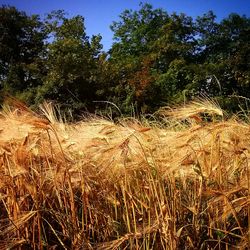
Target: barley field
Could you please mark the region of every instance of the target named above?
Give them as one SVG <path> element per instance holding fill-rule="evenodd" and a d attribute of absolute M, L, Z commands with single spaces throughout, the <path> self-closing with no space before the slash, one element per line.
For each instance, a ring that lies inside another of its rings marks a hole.
<path fill-rule="evenodd" d="M 157 114 L 162 120 L 125 118 L 115 122 L 109 119 L 91 116 L 86 117 L 77 123 L 66 123 L 56 115 L 52 105 L 44 103 L 39 112 L 35 113 L 20 103 L 3 106 L 0 117 L 0 249 L 96 249 L 100 250 L 125 249 L 250 249 L 250 233 L 249 229 L 250 211 L 249 187 L 250 183 L 249 163 L 250 157 L 250 124 L 236 116 L 229 117 L 214 103 L 208 100 L 200 100 L 181 107 L 160 109 Z"/>

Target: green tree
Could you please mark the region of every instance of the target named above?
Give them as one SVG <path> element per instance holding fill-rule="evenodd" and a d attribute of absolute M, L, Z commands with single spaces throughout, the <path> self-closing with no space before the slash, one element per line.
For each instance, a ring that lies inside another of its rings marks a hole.
<path fill-rule="evenodd" d="M 95 100 L 95 93 L 98 87 L 97 80 L 95 74 L 98 67 L 99 57 L 101 54 L 102 45 L 100 44 L 101 36 L 93 36 L 91 39 L 86 35 L 84 23 L 84 18 L 81 16 L 77 16 L 70 18 L 66 18 L 62 11 L 58 12 L 54 12 L 48 16 L 47 22 L 47 26 L 53 36 L 51 37 L 52 41 L 48 46 L 48 54 L 46 66 L 49 71 L 43 80 L 43 84 L 39 87 L 36 101 L 40 102 L 44 99 L 54 100 L 64 105 L 76 110 L 93 105 L 92 101 Z"/>
<path fill-rule="evenodd" d="M 168 14 L 161 9 L 155 9 L 149 4 L 140 4 L 141 7 L 139 11 L 126 10 L 119 16 L 120 20 L 111 24 L 111 29 L 114 33 L 114 39 L 115 41 L 110 51 L 110 57 L 109 62 L 117 68 L 116 77 L 117 85 L 115 89 L 119 92 L 120 100 L 117 100 L 117 104 L 124 107 L 124 110 L 129 110 L 132 104 L 136 105 L 139 109 L 144 104 L 145 92 L 145 88 L 150 85 L 154 78 L 151 74 L 151 69 L 154 63 L 150 54 L 150 46 L 158 37 L 160 29 L 168 18 Z"/>
<path fill-rule="evenodd" d="M 125 86 L 129 85 L 133 91 L 133 96 L 129 99 L 137 104 L 139 110 L 152 111 L 164 102 L 173 100 L 173 98 L 170 99 L 173 87 L 177 92 L 182 92 L 185 87 L 183 85 L 186 81 L 182 81 L 181 74 L 174 74 L 170 77 L 169 75 L 173 73 L 172 67 L 178 60 L 187 63 L 191 62 L 194 53 L 196 44 L 194 24 L 192 18 L 182 14 L 179 15 L 175 14 L 169 15 L 161 9 L 154 9 L 150 4 L 141 5 L 141 9 L 138 11 L 125 10 L 120 16 L 120 22 L 114 22 L 111 28 L 114 33 L 115 42 L 112 47 L 110 53 L 110 62 L 119 66 L 119 75 L 118 73 L 119 84 Z M 170 82 L 165 76 L 168 75 L 168 79 L 179 76 L 179 78 L 172 82 L 170 87 Z M 178 84 L 175 86 L 171 85 Z"/>
<path fill-rule="evenodd" d="M 250 73 L 250 60 L 249 62 L 250 54 L 250 19 L 245 16 L 240 16 L 237 14 L 231 14 L 219 23 L 215 23 L 216 16 L 211 12 L 210 12 L 202 17 L 197 18 L 197 31 L 198 29 L 200 50 L 198 55 L 199 61 L 206 70 L 206 75 L 211 81 L 203 81 L 201 88 L 206 90 L 207 93 L 220 99 L 222 103 L 226 104 L 225 108 L 231 109 L 231 107 L 237 108 L 239 101 L 231 98 L 232 95 L 250 97 L 249 93 Z"/>
<path fill-rule="evenodd" d="M 0 82 L 2 90 L 14 95 L 20 94 L 26 91 L 31 91 L 39 85 L 41 84 L 41 77 L 44 69 L 43 65 L 44 49 L 44 40 L 46 39 L 47 35 L 44 29 L 44 26 L 37 15 L 28 16 L 23 12 L 18 11 L 15 7 L 3 6 L 0 9 Z"/>

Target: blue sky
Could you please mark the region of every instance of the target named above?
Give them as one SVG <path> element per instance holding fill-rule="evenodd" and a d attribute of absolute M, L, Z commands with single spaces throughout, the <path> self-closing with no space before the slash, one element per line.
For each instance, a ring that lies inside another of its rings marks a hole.
<path fill-rule="evenodd" d="M 70 16 L 79 15 L 77 14 L 84 16 L 87 35 L 91 36 L 91 35 L 100 33 L 103 37 L 102 41 L 105 51 L 109 49 L 112 43 L 112 39 L 113 35 L 109 27 L 112 21 L 117 21 L 120 13 L 126 9 L 131 9 L 138 10 L 140 2 L 146 2 L 152 4 L 154 8 L 160 7 L 167 11 L 170 15 L 172 12 L 183 13 L 195 17 L 203 14 L 210 10 L 213 10 L 219 20 L 227 16 L 233 12 L 243 15 L 250 16 L 250 0 L 149 0 L 145 1 L 141 0 L 91 0 L 90 1 L 84 0 L 0 0 L 0 4 L 15 6 L 17 9 L 25 11 L 28 14 L 38 14 L 42 15 L 53 10 L 64 9 Z"/>

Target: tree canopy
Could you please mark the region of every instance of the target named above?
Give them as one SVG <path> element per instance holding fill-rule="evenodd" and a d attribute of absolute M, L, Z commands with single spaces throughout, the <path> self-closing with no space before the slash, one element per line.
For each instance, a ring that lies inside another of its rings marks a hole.
<path fill-rule="evenodd" d="M 0 7 L 0 74 L 1 102 L 5 93 L 23 100 L 34 107 L 45 100 L 50 100 L 60 103 L 62 107 L 74 110 L 76 114 L 86 110 L 92 112 L 99 110 L 106 111 L 108 103 L 112 103 L 119 108 L 123 114 L 131 114 L 135 109 L 138 113 L 145 112 L 154 112 L 161 106 L 176 103 L 180 103 L 198 96 L 205 95 L 215 98 L 225 108 L 229 111 L 234 111 L 247 104 L 250 94 L 250 18 L 233 13 L 219 22 L 215 14 L 211 11 L 195 18 L 182 13 L 168 13 L 162 9 L 155 9 L 149 4 L 141 4 L 138 11 L 126 10 L 121 13 L 118 20 L 113 22 L 110 27 L 114 34 L 114 43 L 108 52 L 102 51 L 101 37 L 99 34 L 89 37 L 86 33 L 84 18 L 79 15 L 68 18 L 62 10 L 53 11 L 43 20 L 37 15 L 30 16 L 14 7 L 4 6 Z"/>

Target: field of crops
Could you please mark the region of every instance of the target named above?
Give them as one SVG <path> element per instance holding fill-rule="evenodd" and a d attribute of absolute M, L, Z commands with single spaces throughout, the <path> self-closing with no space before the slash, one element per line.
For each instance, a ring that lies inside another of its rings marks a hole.
<path fill-rule="evenodd" d="M 57 118 L 51 105 L 45 103 L 38 115 L 19 103 L 12 106 L 3 106 L 0 117 L 0 249 L 171 249 L 250 249 L 250 198 L 249 194 L 250 176 L 249 169 L 250 151 L 250 125 L 236 117 L 227 118 L 218 106 L 211 102 L 204 100 L 173 109 L 161 109 L 157 115 L 161 117 L 161 121 L 152 119 L 139 121 L 133 118 L 116 121 L 90 116 L 77 123 L 72 124 L 64 122 Z"/>

